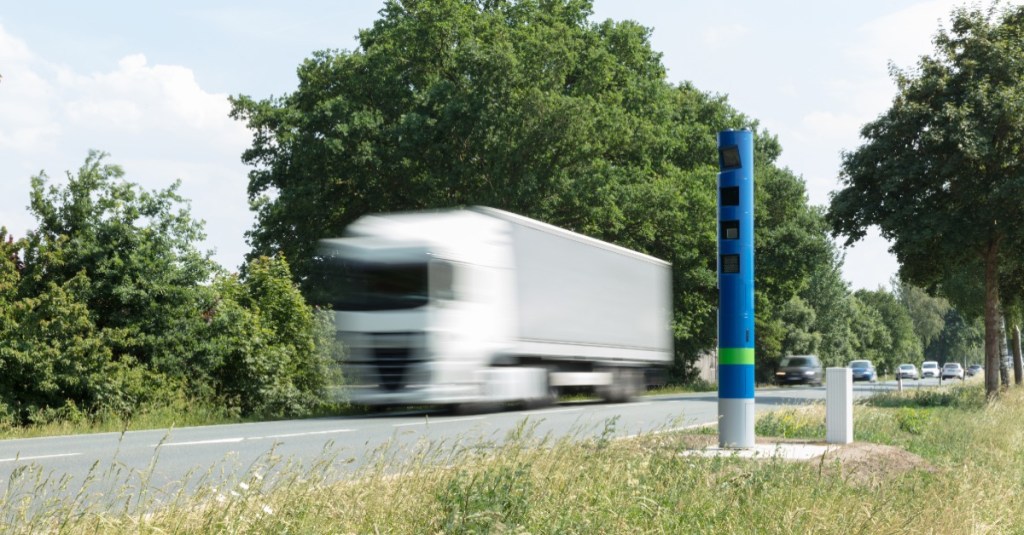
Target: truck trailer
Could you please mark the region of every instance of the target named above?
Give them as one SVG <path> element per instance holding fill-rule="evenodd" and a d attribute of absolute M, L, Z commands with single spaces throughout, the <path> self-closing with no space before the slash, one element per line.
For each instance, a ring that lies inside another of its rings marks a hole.
<path fill-rule="evenodd" d="M 670 364 L 673 352 L 670 264 L 659 259 L 525 217 L 485 206 L 443 211 L 368 215 L 355 220 L 346 230 L 345 237 L 321 240 L 318 255 L 317 296 L 333 310 L 338 339 L 345 345 L 344 375 L 352 403 L 371 406 L 418 405 L 459 406 L 508 402 L 539 406 L 555 400 L 564 391 L 590 390 L 606 401 L 626 401 L 640 392 L 645 386 L 645 371 Z"/>

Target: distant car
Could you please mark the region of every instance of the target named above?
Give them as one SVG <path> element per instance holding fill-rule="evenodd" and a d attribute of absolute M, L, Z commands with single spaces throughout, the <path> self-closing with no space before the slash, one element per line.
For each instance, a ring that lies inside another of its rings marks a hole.
<path fill-rule="evenodd" d="M 953 362 L 948 362 L 943 365 L 941 376 L 943 380 L 947 379 L 958 378 L 962 380 L 964 379 L 964 369 L 959 363 Z"/>
<path fill-rule="evenodd" d="M 938 378 L 940 375 L 940 368 L 938 362 L 934 361 L 924 361 L 921 367 L 921 378 Z"/>
<path fill-rule="evenodd" d="M 877 381 L 877 372 L 870 360 L 855 360 L 850 362 L 848 366 L 852 371 L 852 379 L 854 382 L 859 381 L 866 381 L 873 382 Z"/>
<path fill-rule="evenodd" d="M 776 372 L 775 380 L 778 385 L 805 384 L 820 386 L 823 380 L 823 369 L 819 358 L 814 355 L 785 356 L 780 362 L 780 365 Z"/>
<path fill-rule="evenodd" d="M 915 365 L 907 363 L 908 364 L 902 364 L 898 367 L 897 372 L 897 377 L 901 379 L 912 379 L 916 380 L 919 378 L 918 371 Z"/>
<path fill-rule="evenodd" d="M 969 377 L 971 377 L 984 373 L 984 368 L 979 364 L 972 364 L 967 368 L 966 375 Z"/>

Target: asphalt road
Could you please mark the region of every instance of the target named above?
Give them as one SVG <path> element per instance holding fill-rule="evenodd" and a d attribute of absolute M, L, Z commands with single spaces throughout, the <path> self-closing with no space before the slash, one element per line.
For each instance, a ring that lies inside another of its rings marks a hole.
<path fill-rule="evenodd" d="M 539 410 L 510 411 L 475 415 L 454 415 L 426 411 L 382 414 L 369 417 L 339 417 L 143 431 L 38 438 L 0 441 L 0 477 L 8 481 L 5 503 L 20 499 L 31 502 L 77 495 L 81 503 L 104 500 L 130 507 L 134 504 L 151 504 L 174 498 L 180 492 L 228 492 L 242 481 L 304 471 L 330 472 L 341 475 L 426 451 L 441 455 L 466 447 L 499 443 L 517 429 L 529 428 L 535 437 L 623 437 L 655 431 L 711 424 L 717 419 L 717 393 L 702 393 L 650 396 L 625 404 L 570 403 Z M 758 389 L 755 400 L 758 412 L 825 399 L 825 387 L 801 387 Z M 895 388 L 895 383 L 854 384 L 855 398 Z M 905 381 L 905 387 L 937 385 L 937 380 Z"/>

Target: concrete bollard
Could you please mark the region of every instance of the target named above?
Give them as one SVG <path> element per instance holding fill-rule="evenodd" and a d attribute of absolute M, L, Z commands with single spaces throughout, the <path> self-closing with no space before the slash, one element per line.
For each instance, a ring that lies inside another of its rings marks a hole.
<path fill-rule="evenodd" d="M 832 444 L 850 444 L 853 440 L 853 417 L 852 404 L 853 398 L 851 369 L 844 367 L 836 367 L 826 369 L 826 442 Z"/>

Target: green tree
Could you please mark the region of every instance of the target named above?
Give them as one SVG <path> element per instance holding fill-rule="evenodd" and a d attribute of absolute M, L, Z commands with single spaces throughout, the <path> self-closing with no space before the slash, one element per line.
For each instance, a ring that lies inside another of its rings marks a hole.
<path fill-rule="evenodd" d="M 854 358 L 871 360 L 882 371 L 881 366 L 889 364 L 892 359 L 887 355 L 892 345 L 892 339 L 879 310 L 861 301 L 857 296 L 853 295 L 848 298 L 851 312 L 849 326 L 852 344 L 852 354 Z"/>
<path fill-rule="evenodd" d="M 842 258 L 836 247 L 832 245 L 829 261 L 815 266 L 806 288 L 799 295 L 815 312 L 815 319 L 812 331 L 821 334 L 820 352 L 823 364 L 827 366 L 845 366 L 850 360 L 858 358 L 855 349 L 855 340 L 851 327 L 854 311 L 853 298 L 847 284 L 842 277 Z"/>
<path fill-rule="evenodd" d="M 185 201 L 175 193 L 177 185 L 162 191 L 147 191 L 124 179 L 121 168 L 104 163 L 104 154 L 93 152 L 64 185 L 48 185 L 44 173 L 33 178 L 30 209 L 39 223 L 24 239 L 0 242 L 0 388 L 0 418 L 20 423 L 103 409 L 114 409 L 129 417 L 139 407 L 164 402 L 170 395 L 208 402 L 226 401 L 240 413 L 276 416 L 300 414 L 321 403 L 327 386 L 337 382 L 333 338 L 327 316 L 308 307 L 295 287 L 284 258 L 255 260 L 242 280 L 228 275 L 194 246 L 202 236 L 201 224 L 191 218 Z"/>
<path fill-rule="evenodd" d="M 249 166 L 249 197 L 258 221 L 249 234 L 252 258 L 285 253 L 299 282 L 307 280 L 317 239 L 341 233 L 346 225 L 365 213 L 481 204 L 502 208 L 672 261 L 677 379 L 688 375 L 690 358 L 714 346 L 717 294 L 715 273 L 716 133 L 722 129 L 749 127 L 755 132 L 759 221 L 758 299 L 768 312 L 759 328 L 759 347 L 779 348 L 779 312 L 805 284 L 827 241 L 818 215 L 808 213 L 803 181 L 774 164 L 781 150 L 777 140 L 730 106 L 724 97 L 708 95 L 688 83 L 668 84 L 660 55 L 650 47 L 650 30 L 630 21 L 593 23 L 590 0 L 510 1 L 426 0 L 418 2 L 386 1 L 379 20 L 361 33 L 355 51 L 319 51 L 300 65 L 298 90 L 283 97 L 263 100 L 242 96 L 233 97 L 232 117 L 245 122 L 253 133 L 252 145 L 242 157 Z"/>
<path fill-rule="evenodd" d="M 757 251 L 755 276 L 756 328 L 756 343 L 757 367 L 760 379 L 767 380 L 782 355 L 795 353 L 816 353 L 822 335 L 812 329 L 817 315 L 799 295 L 811 285 L 813 276 L 820 266 L 827 265 L 832 258 L 833 246 L 828 238 L 826 224 L 821 210 L 808 205 L 804 181 L 786 169 L 780 169 L 768 163 L 757 167 L 755 174 L 755 216 L 757 224 Z"/>
<path fill-rule="evenodd" d="M 980 266 L 983 273 L 987 393 L 996 394 L 999 384 L 1000 267 L 1009 253 L 1019 248 L 1023 229 L 1018 200 L 1024 181 L 1024 49 L 1024 7 L 1016 6 L 1000 10 L 958 9 L 953 12 L 950 28 L 939 31 L 934 40 L 935 53 L 921 58 L 915 70 L 892 70 L 899 90 L 889 110 L 861 130 L 866 143 L 854 151 L 843 155 L 842 174 L 844 188 L 832 197 L 830 216 L 834 232 L 848 237 L 847 244 L 861 238 L 870 225 L 879 225 L 883 236 L 892 241 L 902 280 L 925 287 L 935 287 L 967 266 Z"/>
<path fill-rule="evenodd" d="M 782 307 L 781 318 L 785 328 L 785 336 L 783 340 L 781 353 L 793 355 L 802 354 L 818 354 L 822 339 L 822 334 L 814 330 L 814 325 L 816 321 L 816 311 L 800 297 L 794 297 Z"/>
<path fill-rule="evenodd" d="M 208 341 L 198 355 L 207 364 L 196 367 L 209 369 L 211 385 L 217 397 L 244 414 L 272 417 L 300 415 L 323 400 L 328 386 L 336 384 L 339 378 L 332 331 L 328 327 L 331 321 L 325 313 L 317 313 L 307 305 L 292 278 L 287 262 L 282 258 L 262 257 L 251 262 L 243 280 L 231 274 L 219 277 L 214 285 L 219 300 L 208 312 Z"/>
<path fill-rule="evenodd" d="M 943 330 L 929 345 L 925 351 L 925 355 L 930 359 L 941 362 L 952 361 L 962 363 L 965 359 L 969 362 L 979 362 L 983 356 L 984 334 L 983 320 L 979 317 L 972 321 L 968 321 L 955 309 L 951 308 L 945 313 Z"/>
<path fill-rule="evenodd" d="M 202 327 L 202 314 L 213 297 L 205 286 L 219 267 L 195 246 L 204 237 L 200 223 L 192 219 L 185 200 L 176 193 L 178 183 L 163 191 L 147 191 L 124 179 L 121 167 L 103 162 L 107 155 L 93 150 L 76 174 L 69 174 L 66 185 L 48 185 L 45 173 L 32 178 L 30 210 L 39 224 L 27 234 L 24 252 L 24 265 L 20 292 L 23 297 L 43 294 L 54 284 L 61 286 L 81 273 L 87 280 L 79 293 L 97 330 L 117 360 L 132 359 L 164 374 L 185 380 L 189 373 L 183 359 L 194 349 L 195 332 Z"/>
<path fill-rule="evenodd" d="M 913 323 L 914 330 L 920 340 L 922 349 L 927 347 L 934 339 L 940 335 L 946 325 L 945 318 L 950 307 L 949 302 L 943 298 L 931 296 L 922 289 L 907 283 L 898 280 L 893 283 L 894 291 L 899 301 L 907 311 Z"/>
<path fill-rule="evenodd" d="M 912 363 L 918 361 L 923 352 L 920 339 L 914 330 L 914 324 L 909 313 L 893 294 L 883 289 L 873 291 L 859 290 L 854 294 L 861 302 L 877 311 L 888 334 L 888 344 L 884 346 L 877 365 L 884 374 L 894 371 L 896 366 L 902 363 Z"/>

